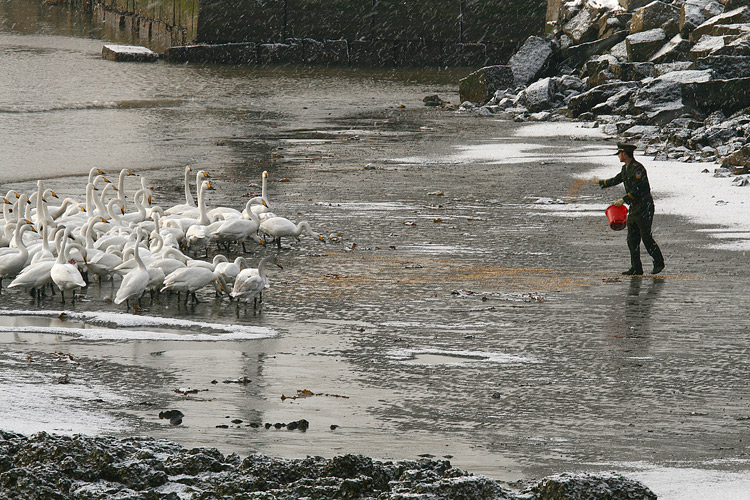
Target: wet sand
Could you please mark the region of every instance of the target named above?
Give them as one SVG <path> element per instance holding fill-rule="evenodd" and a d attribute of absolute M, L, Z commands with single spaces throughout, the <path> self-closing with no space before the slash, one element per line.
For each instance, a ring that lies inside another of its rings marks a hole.
<path fill-rule="evenodd" d="M 158 340 L 130 338 L 124 324 L 112 321 L 113 338 L 91 339 L 80 333 L 4 330 L 1 384 L 24 392 L 33 385 L 40 397 L 8 411 L 30 415 L 15 431 L 49 430 L 166 437 L 187 446 L 209 446 L 243 455 L 259 453 L 286 458 L 357 453 L 388 460 L 447 456 L 454 466 L 507 481 L 565 471 L 636 470 L 643 466 L 747 469 L 747 420 L 750 416 L 745 339 L 750 323 L 743 300 L 750 288 L 743 254 L 706 249 L 707 238 L 682 219 L 656 213 L 655 234 L 667 257 L 667 270 L 657 277 L 623 278 L 628 256 L 623 234 L 610 231 L 598 207 L 609 200 L 598 190 L 583 187 L 574 195 L 591 210 L 567 215 L 544 201 L 568 198 L 576 177 L 591 167 L 585 155 L 607 147 L 608 142 L 561 137 L 521 140 L 581 158 L 496 165 L 482 160 L 451 164 L 399 162 L 395 158 L 451 156 L 461 146 L 495 141 L 513 150 L 515 124 L 413 106 L 399 109 L 394 106 L 338 117 L 312 129 L 289 127 L 261 136 L 266 147 L 244 165 L 218 165 L 211 171 L 216 187 L 208 203 L 243 207 L 246 194 L 259 193 L 260 172 L 270 172 L 269 194 L 274 213 L 309 222 L 329 240 L 285 241 L 279 255 L 284 269 L 273 269 L 260 314 L 203 291 L 201 304 L 186 308 L 173 297 L 159 297 L 139 315 L 271 329 L 264 338 L 232 340 L 179 340 L 203 328 L 164 325 Z M 181 201 L 182 168 L 141 171 L 155 187 L 155 203 L 169 205 Z M 125 312 L 104 300 L 112 288 L 91 284 L 74 308 L 83 312 Z M 35 306 L 25 294 L 2 291 L 2 309 L 62 311 L 58 295 Z M 249 423 L 286 423 L 303 418 L 311 423 L 306 432 L 250 427 Z M 80 194 L 84 178 L 66 178 L 55 182 L 59 195 Z M 160 410 L 178 409 L 186 415 L 178 427 L 158 418 Z M 253 248 L 248 256 L 253 263 L 275 248 Z M 59 362 L 57 353 L 70 354 L 77 364 Z M 61 412 L 48 403 L 60 397 Z M 197 389 L 198 393 L 180 394 L 174 390 Z M 56 383 L 67 373 L 70 384 Z"/>

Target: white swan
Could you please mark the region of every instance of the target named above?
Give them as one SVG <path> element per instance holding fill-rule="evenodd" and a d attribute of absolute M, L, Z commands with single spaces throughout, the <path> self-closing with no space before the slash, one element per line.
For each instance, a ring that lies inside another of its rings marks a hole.
<path fill-rule="evenodd" d="M 211 229 L 209 225 L 212 221 L 207 212 L 205 199 L 207 190 L 212 190 L 211 182 L 203 181 L 200 188 L 198 199 L 198 207 L 199 215 L 197 219 L 189 226 L 185 232 L 185 237 L 189 248 L 195 251 L 199 249 L 207 248 L 210 241 L 211 233 Z"/>
<path fill-rule="evenodd" d="M 169 247 L 167 247 L 162 253 L 160 257 L 153 260 L 147 267 L 152 268 L 158 268 L 162 270 L 166 276 L 178 269 L 183 268 L 187 268 L 189 259 L 182 254 L 179 250 Z"/>
<path fill-rule="evenodd" d="M 196 205 L 190 193 L 189 182 L 188 184 L 190 167 L 186 167 L 185 178 L 185 189 L 186 203 L 172 206 L 165 211 L 165 214 L 170 215 L 189 215 L 195 217 L 196 216 Z M 200 169 L 196 174 L 196 187 L 197 195 L 200 196 L 200 187 L 202 182 L 210 177 L 208 173 Z"/>
<path fill-rule="evenodd" d="M 62 300 L 62 304 L 66 303 L 64 295 L 66 290 L 73 290 L 73 305 L 75 302 L 75 288 L 87 286 L 81 275 L 76 265 L 71 263 L 67 262 L 67 254 L 66 249 L 69 232 L 66 228 L 64 234 L 61 244 L 61 247 L 56 260 L 50 271 L 50 275 L 52 280 L 57 286 L 61 292 Z"/>
<path fill-rule="evenodd" d="M 259 233 L 270 237 L 276 241 L 279 249 L 281 249 L 281 237 L 294 237 L 298 239 L 301 234 L 305 233 L 325 243 L 325 239 L 319 234 L 312 230 L 308 222 L 302 221 L 295 225 L 292 221 L 281 217 L 272 217 L 261 222 L 259 226 Z"/>
<path fill-rule="evenodd" d="M 131 170 L 127 169 L 122 169 L 119 174 L 117 187 L 118 197 L 123 203 L 123 205 L 126 205 L 125 192 L 125 176 L 131 176 L 135 175 Z"/>
<path fill-rule="evenodd" d="M 187 303 L 189 296 L 193 298 L 193 303 L 198 303 L 199 301 L 195 293 L 198 290 L 213 283 L 218 283 L 218 288 L 225 289 L 225 284 L 220 276 L 213 271 L 204 267 L 188 267 L 178 269 L 165 277 L 164 286 L 161 290 L 162 292 L 170 290 L 185 294 L 184 302 Z"/>
<path fill-rule="evenodd" d="M 141 239 L 141 235 L 139 231 L 136 234 L 136 242 L 134 248 L 134 257 L 137 267 L 126 274 L 121 283 L 113 302 L 118 305 L 126 301 L 126 309 L 129 310 L 129 299 L 139 299 L 146 289 L 149 283 L 150 279 L 149 273 L 140 256 L 139 250 Z"/>
<path fill-rule="evenodd" d="M 245 242 L 254 237 L 257 241 L 257 234 L 260 223 L 258 216 L 251 210 L 251 205 L 257 200 L 261 199 L 257 197 L 248 201 L 243 214 L 247 214 L 248 218 L 242 217 L 229 219 L 220 224 L 214 231 L 212 235 L 212 240 L 218 243 L 240 242 L 243 247 L 243 251 L 247 251 L 245 247 Z"/>
<path fill-rule="evenodd" d="M 255 205 L 251 208 L 253 212 L 260 217 L 262 213 L 269 212 L 269 203 L 267 195 L 267 182 L 268 172 L 263 170 L 262 176 L 261 193 L 261 198 L 264 202 L 260 205 Z"/>
<path fill-rule="evenodd" d="M 35 290 L 36 299 L 41 300 L 43 287 L 52 281 L 50 272 L 57 260 L 53 258 L 51 259 L 40 259 L 32 263 L 23 270 L 11 283 L 7 288 L 18 288 L 31 291 L 33 295 Z M 64 235 L 64 230 L 59 230 L 55 236 L 55 246 L 58 253 L 61 251 L 62 239 Z"/>
<path fill-rule="evenodd" d="M 241 270 L 236 277 L 234 283 L 230 296 L 237 299 L 239 304 L 240 299 L 248 299 L 253 298 L 253 302 L 254 310 L 257 306 L 258 302 L 262 302 L 262 291 L 270 286 L 265 271 L 265 264 L 277 258 L 273 256 L 265 256 L 259 263 L 257 268 L 249 268 Z M 282 267 L 280 263 L 276 259 L 276 266 Z"/>
<path fill-rule="evenodd" d="M 247 260 L 241 256 L 236 258 L 233 262 L 221 262 L 215 266 L 215 272 L 223 278 L 228 283 L 233 283 L 241 270 L 247 265 Z"/>
<path fill-rule="evenodd" d="M 20 218 L 16 224 L 14 239 L 16 246 L 15 248 L 4 248 L 2 254 L 0 254 L 0 292 L 2 289 L 2 279 L 9 278 L 17 276 L 27 264 L 29 256 L 28 250 L 22 239 L 23 233 L 27 230 L 35 231 L 29 220 Z"/>

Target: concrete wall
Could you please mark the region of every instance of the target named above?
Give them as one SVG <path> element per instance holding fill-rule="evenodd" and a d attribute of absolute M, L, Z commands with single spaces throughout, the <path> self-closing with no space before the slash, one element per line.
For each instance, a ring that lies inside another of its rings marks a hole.
<path fill-rule="evenodd" d="M 401 65 L 429 66 L 434 65 L 476 65 L 504 63 L 528 36 L 543 34 L 548 0 L 235 0 L 231 2 L 224 0 L 69 0 L 73 2 L 93 2 L 93 8 L 98 18 L 112 27 L 134 30 L 139 41 L 156 35 L 165 40 L 166 45 L 248 42 L 259 44 L 288 43 L 290 39 L 347 40 L 348 64 Z M 133 18 L 124 21 L 122 16 Z"/>

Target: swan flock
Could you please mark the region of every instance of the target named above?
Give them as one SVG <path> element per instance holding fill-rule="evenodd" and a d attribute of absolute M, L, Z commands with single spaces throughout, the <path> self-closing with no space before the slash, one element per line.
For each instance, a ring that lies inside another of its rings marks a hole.
<path fill-rule="evenodd" d="M 64 304 L 67 296 L 75 303 L 76 293 L 94 281 L 111 281 L 114 303 L 138 311 L 142 297 L 176 292 L 179 300 L 199 302 L 196 292 L 206 287 L 213 287 L 217 295 L 248 304 L 252 301 L 254 310 L 262 301 L 262 291 L 270 286 L 266 269 L 271 263 L 280 267 L 281 239 L 306 235 L 324 242 L 324 237 L 313 230 L 307 221 L 292 222 L 271 212 L 266 186 L 268 174 L 263 171 L 261 196 L 252 197 L 240 208 L 225 206 L 208 207 L 207 192 L 215 189 L 207 172 L 200 170 L 194 173 L 188 165 L 184 174 L 185 201 L 166 208 L 154 203 L 152 189 L 143 175 L 135 189 L 128 193 L 133 202 L 132 209 L 127 204 L 126 185 L 128 177 L 137 175 L 124 168 L 113 183 L 98 167 L 90 170 L 82 198 L 67 197 L 57 205 L 58 195 L 41 180 L 36 182 L 36 190 L 30 193 L 8 190 L 3 200 L 3 216 L 0 220 L 0 293 L 5 294 L 18 290 L 28 291 L 39 303 L 46 297 L 59 291 Z M 247 245 L 265 245 L 276 242 L 277 254 L 263 257 L 254 269 L 244 255 L 231 260 L 225 255 L 235 243 L 247 254 Z M 195 179 L 195 198 L 190 185 L 191 179 Z M 212 260 L 208 260 L 211 249 L 216 249 Z"/>

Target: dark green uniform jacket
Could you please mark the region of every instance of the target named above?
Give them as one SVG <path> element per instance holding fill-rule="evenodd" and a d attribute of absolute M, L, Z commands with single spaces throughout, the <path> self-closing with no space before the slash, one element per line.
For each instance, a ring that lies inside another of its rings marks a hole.
<path fill-rule="evenodd" d="M 627 194 L 623 197 L 624 203 L 630 206 L 630 211 L 633 215 L 640 214 L 645 214 L 649 205 L 653 206 L 653 200 L 651 195 L 649 182 L 645 168 L 642 164 L 633 159 L 628 163 L 623 165 L 621 172 L 611 179 L 600 180 L 599 183 L 602 188 L 611 187 L 623 182 Z"/>

